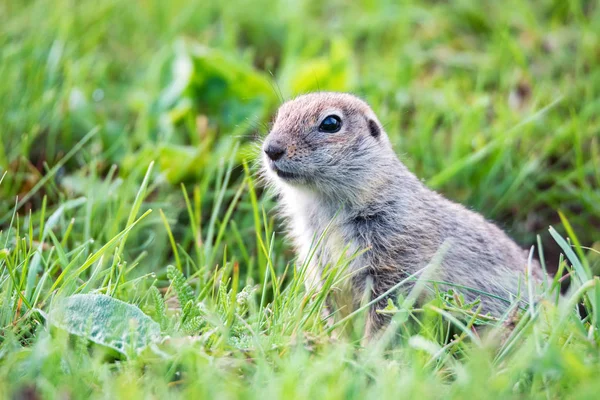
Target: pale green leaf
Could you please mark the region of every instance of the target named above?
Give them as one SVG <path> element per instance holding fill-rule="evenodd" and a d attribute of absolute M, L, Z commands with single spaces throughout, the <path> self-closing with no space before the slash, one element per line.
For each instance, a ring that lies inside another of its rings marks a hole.
<path fill-rule="evenodd" d="M 61 300 L 54 304 L 52 309 L 46 317 L 48 322 L 52 325 L 65 330 L 70 333 L 88 339 L 93 342 L 106 346 L 126 355 L 138 353 L 150 344 L 160 339 L 160 326 L 135 306 L 105 295 L 95 294 L 77 294 Z"/>

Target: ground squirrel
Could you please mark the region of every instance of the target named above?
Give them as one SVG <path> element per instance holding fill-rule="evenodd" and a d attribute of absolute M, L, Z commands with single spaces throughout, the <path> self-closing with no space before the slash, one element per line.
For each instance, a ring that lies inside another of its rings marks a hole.
<path fill-rule="evenodd" d="M 525 291 L 524 276 L 528 263 L 528 252 L 520 247 L 495 225 L 485 220 L 482 216 L 446 199 L 428 188 L 398 159 L 378 118 L 366 103 L 353 95 L 342 93 L 320 92 L 300 96 L 283 104 L 279 109 L 271 130 L 262 145 L 264 174 L 278 193 L 281 210 L 289 225 L 289 233 L 297 249 L 300 264 L 308 257 L 312 243 L 327 229 L 307 267 L 307 285 L 313 289 L 319 285 L 321 272 L 325 266 L 336 263 L 344 254 L 355 254 L 347 266 L 352 274 L 350 281 L 350 303 L 342 307 L 356 308 L 368 289 L 371 300 L 379 297 L 407 277 L 428 265 L 443 243 L 449 244 L 436 271 L 435 280 L 461 285 L 491 294 L 481 296 L 483 311 L 498 316 L 511 304 L 503 300 Z M 386 323 L 386 315 L 376 312 L 387 305 L 387 297 L 371 306 L 367 318 L 366 335 L 372 335 Z M 543 276 L 538 262 L 534 260 L 531 272 L 537 281 Z M 469 301 L 481 294 L 461 289 Z M 410 283 L 402 290 L 410 290 Z"/>

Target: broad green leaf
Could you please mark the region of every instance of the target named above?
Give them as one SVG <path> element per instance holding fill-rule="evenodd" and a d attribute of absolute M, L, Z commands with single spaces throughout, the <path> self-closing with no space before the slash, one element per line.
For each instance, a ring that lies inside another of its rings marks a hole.
<path fill-rule="evenodd" d="M 249 121 L 263 122 L 278 103 L 276 90 L 271 83 L 268 75 L 256 69 L 250 64 L 230 54 L 215 49 L 200 45 L 192 45 L 188 46 L 180 45 L 178 49 L 178 62 L 183 64 L 182 59 L 187 59 L 185 64 L 192 68 L 184 94 L 193 101 L 196 107 L 195 111 L 204 114 L 212 121 L 216 121 L 223 131 L 233 134 L 240 134 L 249 128 Z"/>
<path fill-rule="evenodd" d="M 294 95 L 308 92 L 325 90 L 332 91 L 347 91 L 351 89 L 353 85 L 354 76 L 351 57 L 352 52 L 347 42 L 343 38 L 338 38 L 332 41 L 330 53 L 326 56 L 305 60 L 294 60 L 288 63 L 288 70 L 286 74 L 289 80 L 289 89 Z"/>
<path fill-rule="evenodd" d="M 70 333 L 88 339 L 93 342 L 109 347 L 125 355 L 130 355 L 138 353 L 150 344 L 159 340 L 160 336 L 160 326 L 135 306 L 105 295 L 93 294 L 77 294 L 58 301 L 46 317 L 49 323 Z"/>

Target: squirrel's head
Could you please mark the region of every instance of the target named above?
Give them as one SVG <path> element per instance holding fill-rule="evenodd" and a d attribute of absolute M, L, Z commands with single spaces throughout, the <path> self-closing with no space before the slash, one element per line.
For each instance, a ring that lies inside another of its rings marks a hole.
<path fill-rule="evenodd" d="M 386 173 L 378 169 L 388 167 L 390 157 L 395 157 L 387 136 L 373 111 L 366 103 L 353 95 L 342 93 L 319 92 L 300 96 L 283 104 L 279 109 L 272 130 L 263 142 L 263 163 L 267 176 L 278 184 L 307 188 L 333 195 L 364 188 L 376 177 Z"/>

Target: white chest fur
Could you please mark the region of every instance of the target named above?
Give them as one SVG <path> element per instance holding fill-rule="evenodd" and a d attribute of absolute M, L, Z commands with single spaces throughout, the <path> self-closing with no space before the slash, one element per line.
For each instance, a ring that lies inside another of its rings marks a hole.
<path fill-rule="evenodd" d="M 361 257 L 355 257 L 355 253 L 360 250 L 349 238 L 343 227 L 344 214 L 342 210 L 330 205 L 325 205 L 311 193 L 295 188 L 287 188 L 282 193 L 282 200 L 283 212 L 289 222 L 289 234 L 293 241 L 298 253 L 297 267 L 305 269 L 306 273 L 305 281 L 309 289 L 319 289 L 322 271 L 333 269 L 342 274 L 350 270 L 363 267 Z"/>

